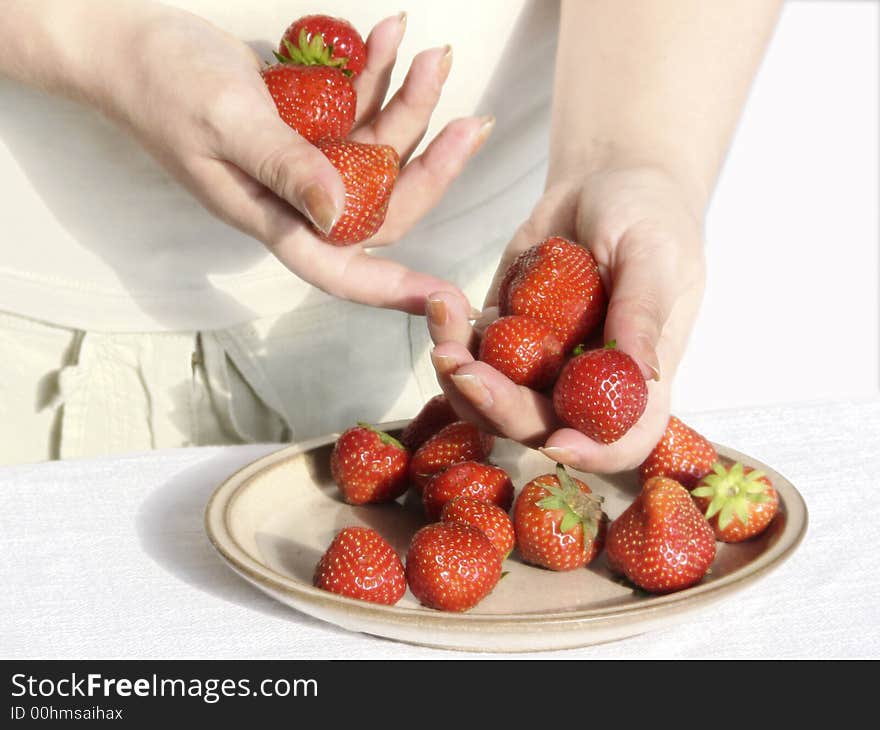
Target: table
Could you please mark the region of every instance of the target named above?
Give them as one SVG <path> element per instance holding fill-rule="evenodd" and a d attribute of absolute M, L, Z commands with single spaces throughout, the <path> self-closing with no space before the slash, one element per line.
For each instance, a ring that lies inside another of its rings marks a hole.
<path fill-rule="evenodd" d="M 276 603 L 231 572 L 211 548 L 202 526 L 204 504 L 215 486 L 237 468 L 279 447 L 272 444 L 159 451 L 108 458 L 0 468 L 0 586 L 0 658 L 459 658 L 467 655 L 400 644 L 339 629 Z M 698 615 L 687 624 L 606 645 L 541 655 L 562 658 L 750 657 L 880 657 L 880 574 L 876 557 L 880 536 L 875 498 L 880 467 L 880 397 L 863 400 L 784 405 L 745 410 L 684 414 L 686 420 L 709 437 L 757 457 L 789 477 L 805 497 L 810 511 L 810 528 L 802 545 L 787 563 L 757 584 Z"/>

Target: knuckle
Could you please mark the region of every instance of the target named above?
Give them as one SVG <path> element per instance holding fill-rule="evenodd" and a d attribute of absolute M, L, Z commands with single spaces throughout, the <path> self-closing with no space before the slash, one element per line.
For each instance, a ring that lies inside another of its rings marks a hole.
<path fill-rule="evenodd" d="M 643 291 L 635 295 L 628 295 L 612 299 L 608 308 L 608 318 L 613 319 L 624 319 L 629 321 L 632 326 L 654 338 L 659 338 L 662 330 L 662 323 L 665 318 L 663 308 L 659 298 L 654 292 Z"/>
<path fill-rule="evenodd" d="M 296 197 L 305 168 L 303 158 L 299 151 L 289 148 L 275 149 L 263 157 L 256 167 L 257 179 L 265 186 L 284 199 L 290 200 Z"/>

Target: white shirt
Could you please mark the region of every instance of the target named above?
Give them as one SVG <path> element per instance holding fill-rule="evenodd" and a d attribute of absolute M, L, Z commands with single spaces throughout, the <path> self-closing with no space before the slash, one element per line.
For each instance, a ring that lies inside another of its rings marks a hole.
<path fill-rule="evenodd" d="M 131 138 L 90 108 L 0 79 L 0 186 L 3 190 L 0 269 L 0 309 L 64 326 L 109 331 L 213 330 L 295 309 L 324 296 L 294 276 L 254 240 L 213 218 Z M 348 18 L 365 36 L 376 21 L 406 8 L 409 20 L 391 90 L 398 86 L 415 52 L 449 42 L 454 48 L 453 68 L 425 139 L 429 139 L 454 117 L 492 113 L 498 119 L 491 139 L 440 204 L 401 243 L 377 253 L 443 277 L 465 261 L 483 256 L 497 260 L 498 246 L 529 213 L 542 186 L 545 167 L 557 15 L 556 3 L 536 1 L 420 2 L 333 0 L 322 3 L 320 11 Z M 194 12 L 251 44 L 267 60 L 287 24 L 310 9 L 297 10 L 295 2 L 179 0 L 170 3 Z"/>

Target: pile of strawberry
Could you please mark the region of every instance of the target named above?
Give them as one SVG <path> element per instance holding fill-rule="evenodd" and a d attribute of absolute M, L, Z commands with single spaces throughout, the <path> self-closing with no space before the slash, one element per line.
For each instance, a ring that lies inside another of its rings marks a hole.
<path fill-rule="evenodd" d="M 339 172 L 345 185 L 346 199 L 344 210 L 329 233 L 316 232 L 325 240 L 334 245 L 347 245 L 360 242 L 374 235 L 384 222 L 390 196 L 399 171 L 398 153 L 388 145 L 365 144 L 346 140 L 355 122 L 357 96 L 352 80 L 360 74 L 366 63 L 366 45 L 356 29 L 345 20 L 322 15 L 309 15 L 294 21 L 285 32 L 275 55 L 278 62 L 262 70 L 261 74 L 282 120 L 322 151 Z"/>
<path fill-rule="evenodd" d="M 553 474 L 540 475 L 523 486 L 515 500 L 515 489 L 507 472 L 487 462 L 495 439 L 459 419 L 443 395 L 432 398 L 397 439 L 364 423 L 348 430 L 338 440 L 331 455 L 331 471 L 344 499 L 353 505 L 394 501 L 410 488 L 420 494 L 427 524 L 413 535 L 404 563 L 382 535 L 366 527 L 346 527 L 336 536 L 317 566 L 313 582 L 317 587 L 352 598 L 392 605 L 398 602 L 408 588 L 427 607 L 449 611 L 465 611 L 480 603 L 504 575 L 502 564 L 516 547 L 523 562 L 554 571 L 576 570 L 589 564 L 605 549 L 608 567 L 646 592 L 667 594 L 698 583 L 708 573 L 716 554 L 716 541 L 739 542 L 763 533 L 778 512 L 778 496 L 766 475 L 739 463 L 724 465 L 710 442 L 673 415 L 660 442 L 638 469 L 642 490 L 626 510 L 611 522 L 603 509 L 603 499 L 559 464 Z"/>
<path fill-rule="evenodd" d="M 477 356 L 519 385 L 552 393 L 554 408 L 561 421 L 601 443 L 611 443 L 621 438 L 641 416 L 647 404 L 647 385 L 636 362 L 610 342 L 603 347 L 589 348 L 587 344 L 600 328 L 605 318 L 607 299 L 596 261 L 588 250 L 560 237 L 552 237 L 520 254 L 506 271 L 499 288 L 499 317 L 484 330 Z"/>

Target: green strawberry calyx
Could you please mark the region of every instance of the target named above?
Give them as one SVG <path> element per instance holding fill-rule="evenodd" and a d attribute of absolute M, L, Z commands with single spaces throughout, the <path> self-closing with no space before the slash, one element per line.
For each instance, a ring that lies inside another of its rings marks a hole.
<path fill-rule="evenodd" d="M 711 472 L 703 478 L 698 486 L 691 492 L 691 496 L 711 498 L 705 514 L 707 520 L 718 514 L 718 527 L 723 530 L 729 525 L 736 516 L 745 527 L 749 523 L 749 505 L 769 502 L 773 500 L 766 492 L 768 488 L 766 483 L 761 480 L 767 476 L 759 470 L 753 470 L 746 473 L 742 463 L 736 462 L 729 469 L 719 462 L 715 462 Z"/>
<path fill-rule="evenodd" d="M 285 38 L 283 42 L 287 55 L 277 52 L 273 52 L 277 60 L 282 63 L 301 65 L 320 65 L 338 68 L 346 75 L 351 76 L 351 72 L 346 67 L 350 58 L 345 56 L 333 57 L 334 48 L 332 44 L 326 44 L 322 34 L 316 33 L 309 39 L 307 29 L 301 28 L 298 38 L 298 45 L 294 45 L 291 41 Z"/>
<path fill-rule="evenodd" d="M 363 422 L 358 422 L 358 426 L 377 434 L 381 442 L 386 445 L 392 446 L 402 450 L 406 449 L 400 441 L 389 434 L 376 428 L 370 424 Z"/>
<path fill-rule="evenodd" d="M 549 495 L 536 503 L 538 507 L 547 510 L 562 510 L 563 514 L 559 528 L 560 532 L 565 533 L 575 528 L 578 524 L 582 525 L 584 535 L 594 540 L 598 534 L 599 526 L 604 518 L 602 507 L 603 498 L 593 494 L 582 492 L 562 464 L 557 464 L 556 475 L 560 486 L 543 486 Z"/>
<path fill-rule="evenodd" d="M 574 356 L 578 356 L 587 352 L 587 346 L 584 344 L 579 344 L 573 349 L 572 354 Z M 611 350 L 616 349 L 617 345 L 616 340 L 612 340 L 604 345 L 602 349 Z"/>

